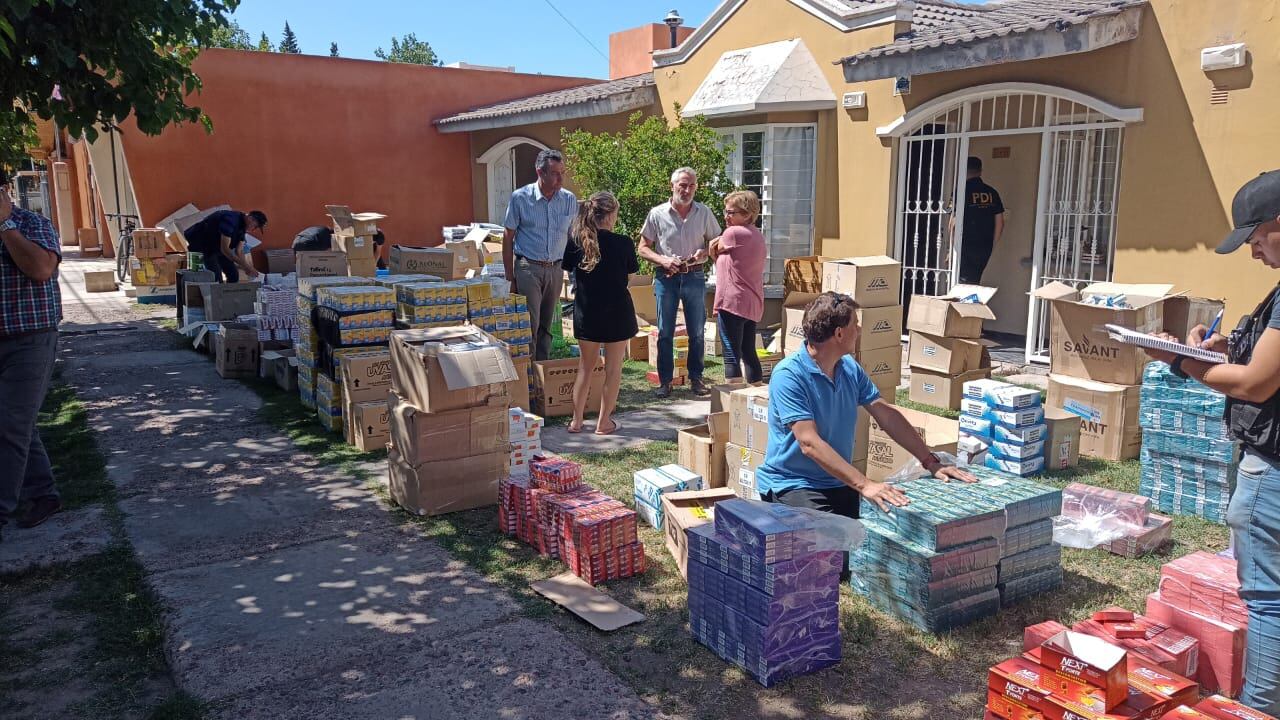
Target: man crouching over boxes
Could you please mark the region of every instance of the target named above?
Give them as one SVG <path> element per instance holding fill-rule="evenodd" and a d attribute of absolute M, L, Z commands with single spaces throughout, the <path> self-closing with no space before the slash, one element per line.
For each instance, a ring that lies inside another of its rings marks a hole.
<path fill-rule="evenodd" d="M 976 476 L 945 463 L 932 452 L 896 408 L 884 400 L 862 367 L 853 358 L 859 333 L 856 302 L 844 293 L 824 292 L 805 311 L 802 322 L 805 346 L 778 363 L 769 382 L 767 458 L 755 474 L 763 500 L 829 512 L 852 518 L 859 517 L 859 495 L 874 503 L 883 511 L 910 503 L 905 494 L 893 485 L 871 481 L 851 464 L 859 406 L 864 407 L 889 436 L 919 460 L 926 470 L 939 479 L 976 482 Z M 846 554 L 845 575 L 847 580 L 848 562 Z"/>

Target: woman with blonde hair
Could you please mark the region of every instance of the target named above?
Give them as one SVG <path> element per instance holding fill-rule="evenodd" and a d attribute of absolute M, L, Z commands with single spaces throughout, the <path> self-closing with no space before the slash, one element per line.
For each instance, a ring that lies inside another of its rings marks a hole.
<path fill-rule="evenodd" d="M 767 253 L 765 239 L 755 224 L 761 209 L 759 198 L 754 192 L 743 190 L 729 193 L 724 200 L 725 231 L 710 243 L 709 253 L 715 261 L 716 283 L 714 306 L 723 347 L 726 380 L 744 377 L 749 384 L 762 381 L 762 368 L 756 352 L 756 327 L 764 312 L 764 269 Z"/>
<path fill-rule="evenodd" d="M 579 373 L 573 389 L 574 413 L 567 431 L 578 434 L 582 430 L 589 392 L 589 383 L 603 350 L 605 377 L 595 435 L 610 435 L 620 427 L 612 417 L 617 401 L 627 343 L 638 331 L 632 299 L 628 287 L 629 275 L 639 270 L 634 244 L 631 239 L 612 231 L 618 219 L 619 203 L 610 192 L 598 192 L 580 204 L 578 214 L 572 225 L 562 267 L 575 274 L 575 294 L 573 314 L 574 333 L 581 351 Z"/>

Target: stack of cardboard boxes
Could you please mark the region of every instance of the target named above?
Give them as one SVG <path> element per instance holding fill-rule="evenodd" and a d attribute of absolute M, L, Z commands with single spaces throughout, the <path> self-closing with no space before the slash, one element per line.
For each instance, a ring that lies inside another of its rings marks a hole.
<path fill-rule="evenodd" d="M 672 385 L 679 386 L 686 384 L 688 376 L 689 339 L 685 325 L 677 325 L 674 331 L 672 355 L 674 364 L 672 380 Z M 648 331 L 648 345 L 646 354 L 649 364 L 652 369 L 648 374 L 650 384 L 656 386 L 660 384 L 657 370 L 659 354 L 658 346 L 659 340 L 659 331 L 656 326 Z"/>
<path fill-rule="evenodd" d="M 989 379 L 967 381 L 962 388 L 960 428 L 964 434 L 981 442 L 987 448 L 984 463 L 987 467 L 1022 476 L 1033 475 L 1043 471 L 1045 463 L 1045 442 L 1048 438 L 1041 398 L 1039 391 Z"/>
<path fill-rule="evenodd" d="M 1107 460 L 1131 459 L 1139 456 L 1142 436 L 1139 420 L 1140 390 L 1147 357 L 1141 348 L 1113 340 L 1105 330 L 1105 324 L 1113 324 L 1146 333 L 1157 333 L 1165 330 L 1163 309 L 1172 285 L 1124 285 L 1112 283 L 1098 283 L 1079 289 L 1054 281 L 1033 294 L 1051 304 L 1050 362 L 1051 366 L 1047 402 L 1050 407 L 1063 409 L 1079 417 L 1081 426 L 1080 454 Z"/>
<path fill-rule="evenodd" d="M 342 358 L 374 351 L 384 351 L 394 324 L 394 291 L 363 280 L 367 284 L 342 286 L 328 285 L 314 289 L 316 298 L 313 319 L 316 332 L 320 339 L 316 379 L 317 413 L 322 423 L 333 432 L 342 432 L 346 426 L 344 419 L 345 402 L 343 398 L 340 371 Z"/>
<path fill-rule="evenodd" d="M 346 265 L 346 274 L 358 277 L 372 277 L 376 274 L 377 262 L 377 249 L 374 243 L 374 235 L 378 232 L 377 223 L 386 218 L 384 214 L 373 212 L 352 213 L 349 207 L 344 205 L 326 205 L 326 210 L 333 223 L 333 241 L 332 250 L 343 254 Z"/>
<path fill-rule="evenodd" d="M 340 382 L 344 435 L 347 442 L 365 452 L 385 449 L 390 439 L 388 395 L 391 388 L 390 355 L 384 348 L 372 351 L 342 356 L 340 363 Z"/>
<path fill-rule="evenodd" d="M 900 263 L 886 256 L 872 256 L 830 260 L 823 263 L 822 291 L 840 292 L 851 296 L 861 308 L 859 314 L 862 332 L 855 358 L 886 399 L 892 403 L 901 380 L 902 354 L 900 342 L 902 311 L 900 293 L 902 276 Z M 788 315 L 787 335 L 792 336 L 792 316 Z M 802 308 L 797 315 L 803 316 Z"/>
<path fill-rule="evenodd" d="M 706 488 L 721 488 L 726 486 L 726 455 L 725 450 L 730 437 L 730 416 L 728 412 L 709 413 L 706 422 L 700 425 L 684 428 L 677 431 L 678 456 L 679 463 L 701 477 Z"/>
<path fill-rule="evenodd" d="M 317 379 L 320 374 L 321 340 L 314 322 L 314 312 L 317 306 L 317 294 L 320 289 L 328 287 L 358 286 L 366 280 L 341 276 L 312 276 L 299 274 L 298 291 L 296 298 L 298 338 L 295 342 L 295 355 L 298 361 L 298 390 L 301 402 L 307 408 L 316 408 Z M 300 266 L 304 261 L 303 256 L 309 253 L 298 253 Z"/>
<path fill-rule="evenodd" d="M 726 486 L 733 490 L 739 497 L 750 500 L 760 500 L 760 494 L 755 472 L 764 462 L 768 438 L 768 386 L 744 386 L 731 392 L 729 396 L 729 441 L 725 446 L 725 472 Z"/>
<path fill-rule="evenodd" d="M 509 426 L 509 441 L 511 446 L 510 465 L 510 477 L 528 478 L 530 463 L 542 454 L 541 431 L 544 425 L 544 419 L 517 406 L 511 406 L 509 410 L 508 420 Z"/>
<path fill-rule="evenodd" d="M 167 232 L 160 228 L 141 228 L 133 231 L 133 256 L 130 260 L 130 277 L 135 290 L 135 298 L 140 304 L 157 303 L 173 304 L 177 302 L 176 293 L 177 273 L 182 263 L 182 254 L 170 254 L 167 241 Z"/>
<path fill-rule="evenodd" d="M 991 361 L 985 346 L 980 342 L 984 321 L 995 318 L 987 303 L 995 293 L 994 289 L 977 286 L 959 285 L 948 295 L 937 297 L 913 296 L 907 320 L 909 335 L 908 363 L 911 369 L 910 400 L 927 405 L 955 410 L 959 410 L 965 382 L 991 377 Z"/>
<path fill-rule="evenodd" d="M 508 476 L 511 386 L 518 378 L 504 343 L 473 326 L 419 330 L 399 330 L 392 333 L 390 359 L 392 393 L 389 397 L 391 450 L 389 455 L 391 495 L 405 509 L 421 515 L 435 515 L 494 504 L 498 499 L 498 483 Z"/>

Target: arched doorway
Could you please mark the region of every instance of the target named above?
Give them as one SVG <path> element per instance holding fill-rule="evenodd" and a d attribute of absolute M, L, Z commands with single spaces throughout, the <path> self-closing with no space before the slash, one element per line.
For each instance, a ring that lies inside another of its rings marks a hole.
<path fill-rule="evenodd" d="M 1076 287 L 1112 279 L 1120 166 L 1124 128 L 1143 119 L 1142 108 L 1120 108 L 1069 89 L 1030 83 L 1003 83 L 965 89 L 933 99 L 877 131 L 880 136 L 893 139 L 897 149 L 894 254 L 903 264 L 903 305 L 909 305 L 912 294 L 935 295 L 951 290 L 963 247 L 965 164 L 969 155 L 984 156 L 984 180 L 995 186 L 986 171 L 994 165 L 1009 188 L 1022 194 L 1018 208 L 1005 201 L 1007 231 L 983 276 L 983 283 L 1001 289 L 997 296 L 1004 312 L 993 306 L 1005 332 L 1025 333 L 1025 356 L 1028 361 L 1048 362 L 1049 305 L 1025 294 L 1057 280 Z"/>
<path fill-rule="evenodd" d="M 503 222 L 511 193 L 514 189 L 534 182 L 536 178 L 534 163 L 539 152 L 549 147 L 529 137 L 516 136 L 500 141 L 480 156 L 477 161 L 486 166 L 486 173 L 489 221 L 496 224 Z"/>

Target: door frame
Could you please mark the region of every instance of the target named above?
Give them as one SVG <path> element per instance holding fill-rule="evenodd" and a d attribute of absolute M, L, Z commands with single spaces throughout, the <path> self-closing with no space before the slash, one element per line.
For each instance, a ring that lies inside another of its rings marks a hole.
<path fill-rule="evenodd" d="M 486 172 L 486 207 L 491 222 L 502 223 L 502 218 L 498 216 L 494 197 L 495 187 L 495 178 L 494 171 L 496 162 L 505 156 L 513 161 L 513 179 L 514 175 L 514 160 L 511 156 L 517 146 L 524 144 L 532 145 L 542 150 L 550 149 L 547 145 L 535 139 L 525 136 L 512 136 L 499 141 L 492 146 L 477 158 L 476 162 L 485 166 Z"/>
<path fill-rule="evenodd" d="M 877 129 L 877 136 L 893 141 L 895 154 L 891 187 L 896 191 L 891 201 L 894 218 L 894 234 L 890 249 L 899 260 L 903 257 L 906 223 L 904 206 L 911 143 L 922 141 L 956 141 L 959 160 L 952 194 L 956 231 L 951 243 L 946 279 L 948 287 L 953 286 L 963 241 L 963 191 L 967 176 L 961 169 L 967 156 L 970 140 L 978 137 L 1038 134 L 1041 138 L 1041 160 L 1037 185 L 1036 215 L 1030 292 L 1034 292 L 1043 275 L 1043 262 L 1050 188 L 1054 161 L 1053 144 L 1060 133 L 1084 130 L 1104 130 L 1118 128 L 1122 143 L 1124 128 L 1143 121 L 1144 108 L 1123 108 L 1074 90 L 1037 83 L 1008 82 L 971 87 L 949 93 L 919 105 L 889 124 Z M 990 129 L 970 129 L 974 119 L 971 110 L 975 103 L 992 102 L 993 120 L 997 100 L 1005 98 L 1005 123 L 1014 97 L 1019 97 L 1018 120 L 1023 118 L 1023 100 L 1028 97 L 1043 102 L 1043 108 L 1032 107 L 1033 123 L 1025 126 Z M 1047 362 L 1047 358 L 1033 353 L 1033 333 L 1039 316 L 1036 297 L 1029 300 L 1027 343 L 1024 354 L 1027 362 Z M 948 118 L 958 119 L 958 126 L 945 132 L 914 137 L 915 133 L 927 125 L 948 124 Z M 1118 200 L 1119 175 L 1123 157 L 1121 144 L 1116 163 L 1115 193 Z M 1060 113 L 1063 102 L 1070 104 L 1071 117 L 1064 119 Z M 1115 223 L 1113 218 L 1110 242 L 1114 254 Z M 1114 269 L 1113 261 L 1108 268 L 1108 281 Z M 904 276 L 903 299 L 908 291 Z M 1084 108 L 1083 114 L 1077 114 L 1077 108 Z M 1113 217 L 1119 214 L 1113 205 Z"/>

